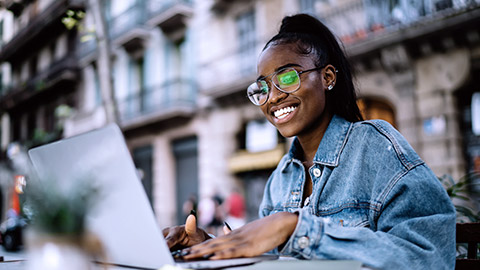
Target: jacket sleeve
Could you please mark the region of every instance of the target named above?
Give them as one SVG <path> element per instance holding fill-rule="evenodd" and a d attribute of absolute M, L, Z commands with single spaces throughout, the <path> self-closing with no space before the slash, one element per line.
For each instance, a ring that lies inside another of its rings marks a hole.
<path fill-rule="evenodd" d="M 456 214 L 450 199 L 438 180 L 429 169 L 422 165 L 415 168 L 402 176 L 398 180 L 385 195 L 383 207 L 369 228 L 365 227 L 343 227 L 339 224 L 329 223 L 327 219 L 312 214 L 309 208 L 300 209 L 298 222 L 294 232 L 279 254 L 293 256 L 306 259 L 341 259 L 361 261 L 364 265 L 377 269 L 453 269 L 455 265 L 455 224 Z"/>

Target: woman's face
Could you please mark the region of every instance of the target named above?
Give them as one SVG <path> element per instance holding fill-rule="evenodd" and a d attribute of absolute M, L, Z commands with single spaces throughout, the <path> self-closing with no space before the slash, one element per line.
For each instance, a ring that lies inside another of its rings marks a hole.
<path fill-rule="evenodd" d="M 325 110 L 326 104 L 326 99 L 325 95 L 328 85 L 335 83 L 335 70 L 332 65 L 328 65 L 323 69 L 300 74 L 300 87 L 296 92 L 288 94 L 280 91 L 271 83 L 271 76 L 266 80 L 269 84 L 270 92 L 267 102 L 260 107 L 266 117 L 279 131 L 284 137 L 299 136 L 299 137 L 310 134 L 315 134 L 319 131 L 325 131 L 331 115 Z M 267 76 L 286 66 L 292 67 L 299 71 L 311 69 L 316 67 L 314 63 L 314 55 L 303 55 L 296 52 L 297 44 L 281 44 L 279 45 L 272 45 L 265 49 L 260 56 L 258 64 L 258 76 Z"/>

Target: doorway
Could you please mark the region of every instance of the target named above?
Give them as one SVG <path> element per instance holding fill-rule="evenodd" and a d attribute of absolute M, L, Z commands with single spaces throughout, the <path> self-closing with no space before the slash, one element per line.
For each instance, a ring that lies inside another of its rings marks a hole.
<path fill-rule="evenodd" d="M 133 150 L 133 159 L 143 186 L 147 195 L 149 201 L 153 210 L 153 198 L 152 194 L 153 189 L 152 172 L 153 166 L 152 168 L 153 162 L 153 148 L 150 144 L 146 146 L 138 147 Z"/>
<path fill-rule="evenodd" d="M 192 195 L 198 198 L 198 142 L 196 136 L 180 139 L 173 141 L 173 150 L 175 158 L 176 184 L 176 202 L 177 224 L 183 224 L 188 213 L 183 213 L 183 204 L 189 200 Z"/>

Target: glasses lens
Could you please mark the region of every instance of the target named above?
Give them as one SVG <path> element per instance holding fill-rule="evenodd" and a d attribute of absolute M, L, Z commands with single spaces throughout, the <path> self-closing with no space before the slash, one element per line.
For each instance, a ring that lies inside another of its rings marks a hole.
<path fill-rule="evenodd" d="M 300 81 L 299 76 L 296 70 L 292 68 L 288 68 L 278 72 L 273 78 L 275 85 L 281 89 L 286 92 L 291 92 L 296 91 L 299 87 Z"/>
<path fill-rule="evenodd" d="M 268 96 L 269 88 L 267 82 L 263 80 L 259 80 L 259 81 L 253 83 L 249 86 L 247 90 L 247 94 L 252 103 L 256 105 L 263 105 L 266 101 Z"/>

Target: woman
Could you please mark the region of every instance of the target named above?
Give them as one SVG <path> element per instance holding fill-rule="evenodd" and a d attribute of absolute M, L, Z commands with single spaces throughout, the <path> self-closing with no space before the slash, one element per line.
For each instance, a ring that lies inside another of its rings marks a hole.
<path fill-rule="evenodd" d="M 364 265 L 377 269 L 453 269 L 455 261 L 455 212 L 450 200 L 437 178 L 400 134 L 386 122 L 379 120 L 363 121 L 356 103 L 356 97 L 349 65 L 336 39 L 324 25 L 311 16 L 302 14 L 284 18 L 279 33 L 267 43 L 260 56 L 257 67 L 259 78 L 246 90 L 250 100 L 260 107 L 266 118 L 286 137 L 295 136 L 291 149 L 282 159 L 267 183 L 259 211 L 261 218 L 220 237 L 206 241 L 210 237 L 195 225 L 194 217 L 189 217 L 186 225 L 163 230 L 170 248 L 191 247 L 184 250 L 185 260 L 206 256 L 216 259 L 258 255 L 271 250 L 276 253 L 306 259 L 349 259 L 361 261 Z"/>

